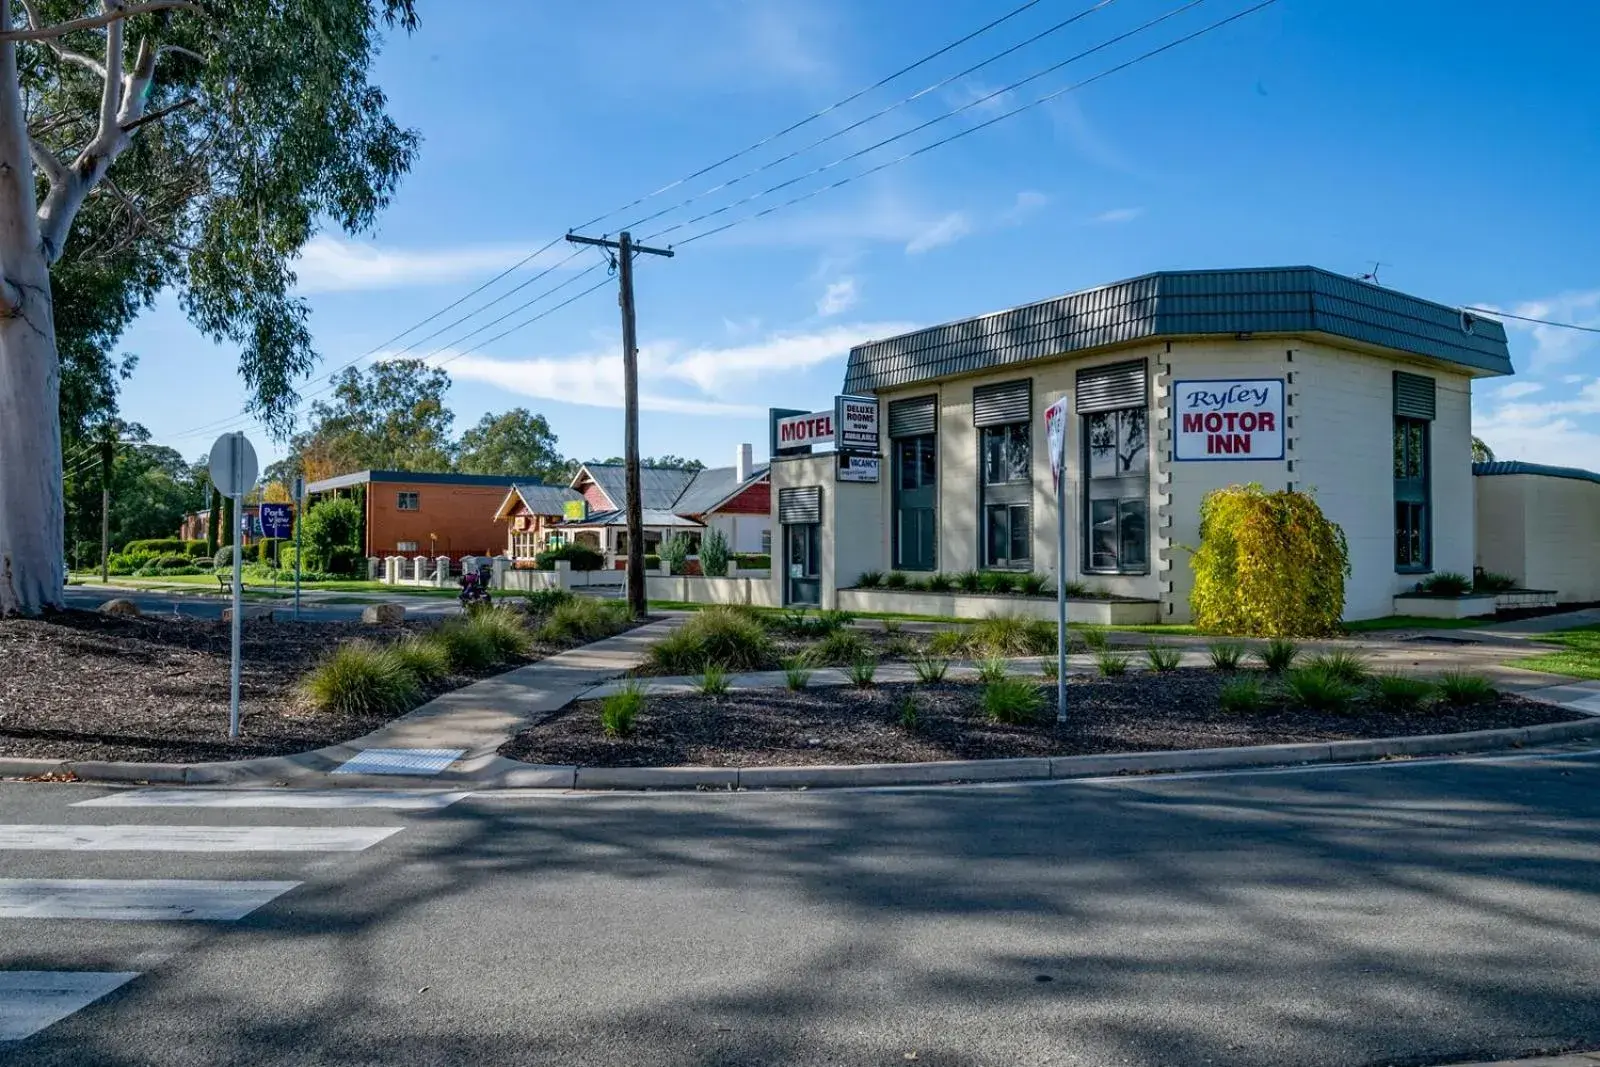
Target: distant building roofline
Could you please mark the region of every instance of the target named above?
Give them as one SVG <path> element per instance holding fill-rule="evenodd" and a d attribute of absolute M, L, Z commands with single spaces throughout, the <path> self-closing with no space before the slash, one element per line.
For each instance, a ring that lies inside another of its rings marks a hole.
<path fill-rule="evenodd" d="M 308 483 L 305 490 L 309 493 L 320 492 L 372 483 L 444 484 L 505 488 L 509 488 L 519 482 L 528 485 L 535 484 L 525 476 L 476 475 L 447 472 L 416 472 L 389 470 L 362 470 Z"/>

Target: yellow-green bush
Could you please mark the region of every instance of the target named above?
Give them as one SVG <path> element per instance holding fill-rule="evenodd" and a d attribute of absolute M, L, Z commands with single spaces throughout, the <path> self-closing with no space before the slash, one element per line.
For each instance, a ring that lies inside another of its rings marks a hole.
<path fill-rule="evenodd" d="M 1190 601 L 1194 624 L 1205 632 L 1234 635 L 1314 637 L 1338 632 L 1344 604 L 1344 582 L 1349 573 L 1347 539 L 1338 525 L 1328 520 L 1309 494 L 1293 491 L 1268 492 L 1255 483 L 1208 492 L 1201 505 L 1201 543 L 1190 560 L 1195 579 Z"/>

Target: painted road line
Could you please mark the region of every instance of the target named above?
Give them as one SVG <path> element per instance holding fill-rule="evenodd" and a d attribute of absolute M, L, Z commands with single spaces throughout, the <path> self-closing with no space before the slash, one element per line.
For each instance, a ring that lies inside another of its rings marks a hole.
<path fill-rule="evenodd" d="M 113 825 L 0 825 L 0 850 L 199 852 L 359 852 L 398 832 L 401 827 L 338 827 L 332 828 L 284 826 L 240 827 Z"/>
<path fill-rule="evenodd" d="M 466 752 L 460 749 L 369 749 L 355 756 L 334 770 L 336 774 L 437 775 Z"/>
<path fill-rule="evenodd" d="M 235 921 L 302 883 L 294 881 L 251 881 L 104 879 L 0 879 L 0 919 L 90 919 L 132 921 Z"/>
<path fill-rule="evenodd" d="M 137 977 L 138 972 L 28 971 L 0 971 L 0 1042 L 20 1041 L 65 1018 Z"/>
<path fill-rule="evenodd" d="M 373 809 L 412 811 L 441 810 L 465 798 L 469 793 L 432 790 L 357 790 L 225 789 L 139 789 L 118 792 L 73 803 L 74 807 L 196 807 L 200 808 Z"/>

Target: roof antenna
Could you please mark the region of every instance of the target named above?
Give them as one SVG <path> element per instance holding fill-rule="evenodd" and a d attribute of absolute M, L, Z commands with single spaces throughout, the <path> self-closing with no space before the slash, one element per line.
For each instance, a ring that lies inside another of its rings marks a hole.
<path fill-rule="evenodd" d="M 1369 282 L 1375 285 L 1382 285 L 1379 275 L 1379 270 L 1384 264 L 1376 260 L 1372 262 L 1372 270 L 1367 273 L 1361 273 L 1356 275 L 1357 280 Z"/>

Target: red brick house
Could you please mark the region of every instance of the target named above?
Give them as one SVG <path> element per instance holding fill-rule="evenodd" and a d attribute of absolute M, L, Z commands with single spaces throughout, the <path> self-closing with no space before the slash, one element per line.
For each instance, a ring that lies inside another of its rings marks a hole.
<path fill-rule="evenodd" d="M 503 551 L 504 533 L 496 521 L 496 507 L 517 479 L 507 476 L 494 476 L 371 470 L 351 473 L 309 483 L 306 487 L 308 508 L 318 500 L 333 496 L 352 496 L 363 503 L 363 555 L 370 557 L 425 554 L 431 556 L 446 555 L 458 559 L 464 555 L 487 556 Z"/>

